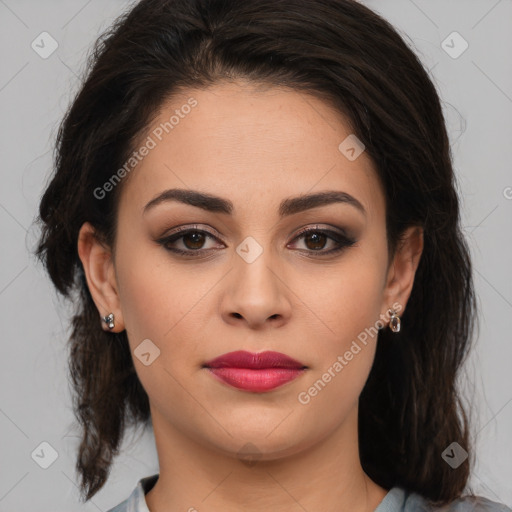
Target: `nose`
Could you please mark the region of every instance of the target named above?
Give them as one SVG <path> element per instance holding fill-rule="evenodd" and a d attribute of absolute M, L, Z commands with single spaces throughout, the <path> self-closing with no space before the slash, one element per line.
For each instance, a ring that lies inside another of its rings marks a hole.
<path fill-rule="evenodd" d="M 234 258 L 234 267 L 227 277 L 221 307 L 223 319 L 227 323 L 234 325 L 244 324 L 251 329 L 264 329 L 268 326 L 280 327 L 286 324 L 290 319 L 292 306 L 290 298 L 292 293 L 282 270 L 264 251 L 255 261 L 249 263 L 237 255 Z"/>

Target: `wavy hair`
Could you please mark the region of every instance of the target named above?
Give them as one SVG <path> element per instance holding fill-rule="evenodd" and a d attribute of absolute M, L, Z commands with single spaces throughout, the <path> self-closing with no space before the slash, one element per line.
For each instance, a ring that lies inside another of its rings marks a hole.
<path fill-rule="evenodd" d="M 459 497 L 469 480 L 471 457 L 455 470 L 441 459 L 441 452 L 455 440 L 470 453 L 469 422 L 456 381 L 473 339 L 476 305 L 468 247 L 460 228 L 460 212 L 450 146 L 439 96 L 434 85 L 415 53 L 386 20 L 354 0 L 142 0 L 125 13 L 96 41 L 79 90 L 59 126 L 55 148 L 55 170 L 40 202 L 38 221 L 42 229 L 36 252 L 58 291 L 75 305 L 69 342 L 69 363 L 75 415 L 82 430 L 76 465 L 81 478 L 80 495 L 87 501 L 104 486 L 128 425 L 150 425 L 149 399 L 136 374 L 125 333 L 104 332 L 86 282 L 77 249 L 78 231 L 84 222 L 92 223 L 100 240 L 115 248 L 117 209 L 123 182 L 102 200 L 95 197 L 94 190 L 106 182 L 130 155 L 165 101 L 188 88 L 205 88 L 220 81 L 242 79 L 256 83 L 287 87 L 317 96 L 342 114 L 366 148 L 385 190 L 387 241 L 391 258 L 406 227 L 417 225 L 424 229 L 424 248 L 399 334 L 380 330 L 374 364 L 359 400 L 359 448 L 363 470 L 381 487 L 401 486 L 441 505 Z"/>

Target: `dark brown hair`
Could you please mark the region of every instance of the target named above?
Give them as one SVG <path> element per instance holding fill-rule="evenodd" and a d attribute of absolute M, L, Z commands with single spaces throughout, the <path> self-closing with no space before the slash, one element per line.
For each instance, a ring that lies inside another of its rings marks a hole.
<path fill-rule="evenodd" d="M 387 21 L 354 0 L 143 0 L 125 14 L 97 41 L 82 85 L 58 130 L 55 158 L 55 172 L 41 200 L 39 220 L 43 229 L 37 251 L 58 291 L 75 302 L 70 341 L 70 370 L 74 391 L 74 411 L 83 431 L 76 466 L 81 478 L 81 494 L 88 500 L 104 485 L 128 425 L 150 425 L 149 400 L 136 375 L 125 333 L 104 332 L 87 286 L 77 251 L 77 236 L 82 223 L 89 221 L 106 244 L 115 247 L 117 207 L 123 183 L 100 200 L 92 192 L 110 179 L 135 149 L 135 141 L 144 135 L 162 103 L 180 90 L 206 87 L 222 80 L 244 79 L 256 83 L 288 87 L 312 94 L 328 102 L 348 119 L 353 133 L 364 143 L 385 190 L 387 238 L 391 258 L 405 228 L 414 225 L 424 228 L 424 248 L 400 333 L 380 330 L 375 361 L 359 402 L 360 457 L 364 471 L 383 488 L 400 486 L 442 505 L 461 495 L 469 477 L 471 457 L 455 470 L 442 460 L 441 453 L 455 440 L 470 453 L 467 416 L 455 383 L 472 342 L 476 307 L 468 248 L 461 232 L 459 206 L 450 147 L 437 90 L 416 55 Z"/>

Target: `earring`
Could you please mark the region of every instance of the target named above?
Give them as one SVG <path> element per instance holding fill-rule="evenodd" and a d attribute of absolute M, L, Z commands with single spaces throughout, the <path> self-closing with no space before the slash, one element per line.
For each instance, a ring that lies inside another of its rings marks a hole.
<path fill-rule="evenodd" d="M 391 330 L 395 333 L 399 332 L 401 327 L 401 321 L 399 316 L 398 316 L 394 310 L 390 309 L 388 309 L 388 314 L 390 315 L 389 326 Z"/>
<path fill-rule="evenodd" d="M 103 321 L 108 325 L 109 329 L 113 329 L 115 326 L 114 319 L 114 315 L 115 314 L 111 313 L 107 316 L 103 317 Z"/>

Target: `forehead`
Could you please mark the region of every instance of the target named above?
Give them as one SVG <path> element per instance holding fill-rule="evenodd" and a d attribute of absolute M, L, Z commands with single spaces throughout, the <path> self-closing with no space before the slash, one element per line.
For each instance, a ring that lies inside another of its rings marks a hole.
<path fill-rule="evenodd" d="M 324 101 L 305 93 L 287 88 L 261 87 L 242 82 L 216 84 L 205 89 L 192 89 L 181 92 L 162 104 L 158 114 L 136 147 L 151 147 L 131 172 L 122 194 L 121 204 L 142 210 L 143 206 L 157 194 L 168 188 L 192 188 L 230 199 L 234 204 L 234 214 L 243 207 L 247 208 L 252 204 L 262 207 L 260 198 L 267 197 L 269 207 L 287 197 L 329 189 L 341 190 L 354 196 L 363 204 L 369 215 L 383 215 L 384 201 L 381 188 L 371 161 L 364 151 L 354 160 L 349 160 L 340 148 L 343 141 L 353 141 L 350 127 L 341 114 Z"/>

